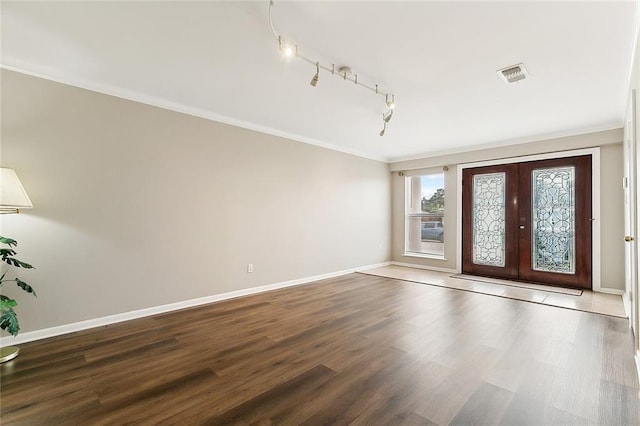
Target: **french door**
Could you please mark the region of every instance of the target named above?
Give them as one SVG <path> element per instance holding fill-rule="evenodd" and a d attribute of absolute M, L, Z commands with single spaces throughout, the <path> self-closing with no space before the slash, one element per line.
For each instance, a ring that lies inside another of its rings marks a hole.
<path fill-rule="evenodd" d="M 589 289 L 592 285 L 591 234 L 591 155 L 463 169 L 463 224 L 463 263 L 463 273 Z"/>

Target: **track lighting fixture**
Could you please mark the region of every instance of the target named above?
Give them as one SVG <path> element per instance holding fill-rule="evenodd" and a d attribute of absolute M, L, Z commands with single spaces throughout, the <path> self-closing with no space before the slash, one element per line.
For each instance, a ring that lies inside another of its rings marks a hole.
<path fill-rule="evenodd" d="M 312 79 L 310 83 L 311 86 L 316 87 L 318 82 L 319 76 L 319 63 L 316 63 L 316 72 Z"/>
<path fill-rule="evenodd" d="M 335 64 L 332 64 L 331 67 L 323 65 L 307 57 L 300 53 L 297 45 L 293 46 L 286 43 L 274 27 L 272 18 L 273 0 L 269 0 L 269 22 L 272 32 L 278 41 L 279 49 L 285 57 L 290 57 L 294 56 L 301 59 L 310 64 L 315 65 L 316 69 L 315 74 L 310 82 L 311 86 L 316 87 L 319 79 L 319 71 L 322 69 L 346 81 L 350 81 L 375 93 L 384 96 L 386 105 L 390 109 L 383 114 L 384 126 L 382 130 L 379 134 L 383 136 L 386 130 L 386 126 L 393 114 L 393 110 L 395 107 L 395 95 L 380 91 L 378 84 L 370 85 L 358 80 L 358 74 L 351 75 L 351 69 L 347 66 L 340 66 L 336 68 Z"/>

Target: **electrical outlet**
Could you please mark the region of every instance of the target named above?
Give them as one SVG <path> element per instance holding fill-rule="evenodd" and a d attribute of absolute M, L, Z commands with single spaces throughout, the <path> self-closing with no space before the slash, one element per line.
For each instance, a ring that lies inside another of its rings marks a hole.
<path fill-rule="evenodd" d="M 252 265 L 251 263 L 247 265 L 247 272 L 249 273 L 253 273 L 253 263 Z"/>

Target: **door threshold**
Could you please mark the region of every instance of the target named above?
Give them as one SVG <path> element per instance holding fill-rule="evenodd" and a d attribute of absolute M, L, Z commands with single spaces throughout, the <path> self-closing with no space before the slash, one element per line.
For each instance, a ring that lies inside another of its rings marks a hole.
<path fill-rule="evenodd" d="M 455 274 L 450 277 L 474 281 L 486 282 L 489 283 L 536 290 L 576 296 L 581 296 L 584 290 L 580 289 L 576 289 L 552 286 L 540 284 L 499 279 L 488 277 L 465 274 Z"/>

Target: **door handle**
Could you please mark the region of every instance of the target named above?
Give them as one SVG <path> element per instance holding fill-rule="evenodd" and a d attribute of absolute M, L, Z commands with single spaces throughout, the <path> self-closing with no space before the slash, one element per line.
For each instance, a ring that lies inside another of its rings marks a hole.
<path fill-rule="evenodd" d="M 521 229 L 525 229 L 525 226 L 524 225 L 520 225 L 519 228 Z"/>
<path fill-rule="evenodd" d="M 630 236 L 625 236 L 624 238 L 625 242 L 630 242 L 634 241 L 634 237 Z"/>

